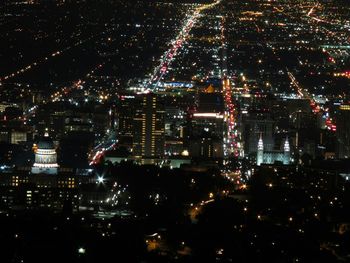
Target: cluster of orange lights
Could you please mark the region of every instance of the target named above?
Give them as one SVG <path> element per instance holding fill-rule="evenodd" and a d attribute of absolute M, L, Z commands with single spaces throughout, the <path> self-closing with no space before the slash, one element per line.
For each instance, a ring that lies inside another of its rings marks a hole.
<path fill-rule="evenodd" d="M 334 76 L 337 77 L 342 77 L 349 78 L 350 80 L 350 70 L 348 71 L 347 71 L 340 73 L 334 73 Z"/>

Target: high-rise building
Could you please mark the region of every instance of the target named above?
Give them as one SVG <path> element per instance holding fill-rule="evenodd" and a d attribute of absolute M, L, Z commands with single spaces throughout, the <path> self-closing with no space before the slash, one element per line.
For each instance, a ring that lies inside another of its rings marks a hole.
<path fill-rule="evenodd" d="M 192 134 L 190 134 L 194 137 L 208 137 L 217 138 L 221 140 L 222 140 L 224 132 L 224 116 L 223 114 L 215 113 L 207 113 L 197 112 L 193 114 L 191 121 L 192 130 Z"/>
<path fill-rule="evenodd" d="M 222 144 L 223 146 L 222 140 L 218 140 L 217 138 L 205 137 L 192 138 L 189 144 L 189 152 L 191 156 L 191 157 L 205 159 L 220 159 L 224 157 L 223 149 Z"/>
<path fill-rule="evenodd" d="M 135 107 L 136 106 L 138 102 L 135 97 L 136 96 L 130 95 L 121 95 L 120 98 L 117 108 L 118 128 L 118 136 L 129 136 L 131 137 L 133 133 L 133 126 Z"/>
<path fill-rule="evenodd" d="M 199 93 L 197 100 L 198 107 L 197 108 L 197 112 L 201 113 L 205 112 L 206 113 L 223 113 L 224 109 L 224 99 L 222 93 Z"/>
<path fill-rule="evenodd" d="M 200 93 L 197 99 L 197 106 L 192 114 L 190 114 L 189 140 L 188 144 L 191 157 L 209 159 L 213 158 L 217 159 L 223 158 L 224 153 L 223 148 L 223 143 L 225 127 L 224 116 L 224 105 L 222 93 Z"/>
<path fill-rule="evenodd" d="M 160 98 L 153 94 L 142 95 L 141 105 L 135 111 L 134 119 L 133 124 L 133 155 L 137 157 L 148 158 L 158 158 L 164 156 L 165 130 L 165 114 L 164 105 L 161 101 Z"/>
<path fill-rule="evenodd" d="M 211 158 L 223 158 L 223 145 L 224 123 L 224 115 L 217 113 L 194 113 L 191 119 L 191 131 L 189 143 L 190 154 L 192 157 Z"/>
<path fill-rule="evenodd" d="M 336 122 L 337 128 L 336 126 L 337 147 L 336 152 L 338 158 L 342 159 L 346 158 L 350 158 L 350 109 L 350 105 L 341 105 L 337 114 L 336 118 Z"/>
<path fill-rule="evenodd" d="M 130 151 L 133 147 L 133 126 L 134 120 L 135 110 L 140 103 L 138 99 L 133 95 L 121 95 L 118 102 L 117 107 L 117 111 L 116 115 L 117 121 L 116 129 L 118 140 L 118 145 L 124 147 Z"/>

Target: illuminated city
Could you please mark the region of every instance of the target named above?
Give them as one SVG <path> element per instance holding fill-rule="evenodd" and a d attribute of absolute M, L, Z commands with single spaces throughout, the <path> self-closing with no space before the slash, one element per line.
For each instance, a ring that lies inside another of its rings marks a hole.
<path fill-rule="evenodd" d="M 180 262 L 350 262 L 350 124 L 350 2 L 346 0 L 23 0 L 3 0 L 0 4 L 1 49 L 0 54 L 0 216 L 1 262 Z"/>

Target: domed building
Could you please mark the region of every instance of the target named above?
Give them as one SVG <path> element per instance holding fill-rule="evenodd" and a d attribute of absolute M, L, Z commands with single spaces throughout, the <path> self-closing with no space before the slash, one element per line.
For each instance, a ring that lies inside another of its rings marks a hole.
<path fill-rule="evenodd" d="M 51 138 L 47 135 L 45 135 L 38 143 L 37 145 L 34 145 L 35 157 L 35 162 L 31 170 L 32 174 L 57 174 L 58 172 L 57 155 L 56 151 L 55 146 Z"/>

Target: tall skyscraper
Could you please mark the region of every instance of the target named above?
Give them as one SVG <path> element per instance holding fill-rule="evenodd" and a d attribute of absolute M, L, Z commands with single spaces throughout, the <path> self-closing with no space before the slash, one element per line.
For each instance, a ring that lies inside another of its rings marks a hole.
<path fill-rule="evenodd" d="M 118 128 L 117 127 L 119 137 L 130 136 L 130 138 L 133 134 L 133 120 L 135 113 L 135 109 L 138 104 L 138 102 L 135 97 L 136 96 L 130 95 L 121 95 L 120 98 L 117 108 Z"/>
<path fill-rule="evenodd" d="M 350 158 L 350 109 L 350 105 L 341 105 L 337 114 L 336 119 L 337 131 L 336 129 L 337 145 L 337 157 L 342 159 L 345 158 Z"/>
<path fill-rule="evenodd" d="M 223 95 L 220 93 L 199 93 L 197 100 L 197 106 L 194 112 L 190 114 L 189 144 L 190 155 L 193 157 L 198 157 L 208 159 L 215 158 L 223 158 L 224 153 L 223 146 L 223 138 L 225 129 L 224 118 L 224 106 Z"/>
<path fill-rule="evenodd" d="M 133 155 L 137 157 L 148 158 L 158 158 L 164 156 L 165 130 L 165 113 L 164 106 L 160 100 L 160 98 L 153 94 L 142 95 L 141 105 L 135 110 L 133 130 Z"/>

